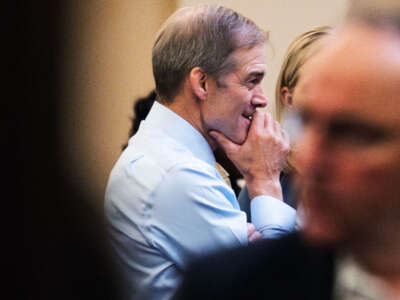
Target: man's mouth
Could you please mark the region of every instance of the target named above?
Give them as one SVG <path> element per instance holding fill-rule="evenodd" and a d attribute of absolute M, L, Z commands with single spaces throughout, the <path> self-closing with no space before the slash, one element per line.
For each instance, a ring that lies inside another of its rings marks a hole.
<path fill-rule="evenodd" d="M 247 119 L 251 121 L 252 121 L 253 117 L 253 113 L 243 113 L 242 116 Z"/>

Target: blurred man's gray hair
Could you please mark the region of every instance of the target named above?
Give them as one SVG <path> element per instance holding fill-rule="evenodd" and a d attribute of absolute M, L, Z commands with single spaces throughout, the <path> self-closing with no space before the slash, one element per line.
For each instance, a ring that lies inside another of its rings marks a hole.
<path fill-rule="evenodd" d="M 400 0 L 350 0 L 350 6 L 348 12 L 348 19 L 352 20 L 356 20 L 366 22 L 375 25 L 387 27 L 392 27 L 396 30 L 400 31 Z"/>

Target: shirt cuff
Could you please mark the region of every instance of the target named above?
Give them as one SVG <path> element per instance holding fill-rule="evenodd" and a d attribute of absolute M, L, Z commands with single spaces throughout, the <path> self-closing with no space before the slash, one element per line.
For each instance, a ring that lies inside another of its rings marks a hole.
<path fill-rule="evenodd" d="M 256 229 L 258 231 L 262 234 L 263 238 L 275 238 L 292 231 L 295 229 L 296 221 L 296 210 L 282 201 L 279 200 L 271 196 L 261 195 L 252 199 L 250 204 L 251 210 L 252 222 Z"/>

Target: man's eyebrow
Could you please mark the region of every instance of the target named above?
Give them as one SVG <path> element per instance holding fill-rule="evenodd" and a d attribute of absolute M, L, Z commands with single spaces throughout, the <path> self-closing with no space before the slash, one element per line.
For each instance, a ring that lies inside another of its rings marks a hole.
<path fill-rule="evenodd" d="M 332 125 L 334 126 L 338 126 L 344 128 L 351 128 L 359 130 L 363 130 L 378 133 L 385 134 L 383 133 L 388 133 L 394 130 L 394 128 L 385 126 L 379 123 L 370 120 L 366 120 L 359 118 L 356 116 L 340 116 L 333 120 Z"/>
<path fill-rule="evenodd" d="M 330 129 L 339 130 L 350 130 L 348 129 L 363 131 L 368 131 L 375 134 L 384 134 L 389 135 L 390 132 L 394 132 L 396 130 L 394 128 L 385 126 L 372 120 L 364 119 L 353 113 L 340 112 L 330 117 L 328 125 Z M 322 117 L 317 114 L 313 113 L 312 110 L 307 107 L 303 107 L 301 108 L 297 108 L 296 111 L 301 117 L 305 121 L 312 119 Z"/>
<path fill-rule="evenodd" d="M 353 112 L 348 113 L 346 112 L 341 112 L 336 114 L 335 114 L 333 119 L 334 119 L 336 123 L 340 123 L 358 126 L 369 127 L 379 127 L 384 128 L 381 124 L 373 120 L 362 118 L 357 114 Z"/>
<path fill-rule="evenodd" d="M 254 71 L 250 72 L 246 77 L 246 80 L 252 77 L 258 77 L 256 78 L 263 77 L 264 77 L 265 73 L 265 71 Z"/>
<path fill-rule="evenodd" d="M 250 73 L 250 75 L 257 76 L 264 76 L 265 75 L 265 71 L 254 71 Z"/>

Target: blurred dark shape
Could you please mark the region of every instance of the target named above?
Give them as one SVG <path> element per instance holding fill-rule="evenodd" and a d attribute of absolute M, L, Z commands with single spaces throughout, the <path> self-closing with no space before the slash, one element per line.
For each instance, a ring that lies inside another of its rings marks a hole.
<path fill-rule="evenodd" d="M 112 262 L 108 245 L 106 241 L 103 216 L 92 207 L 93 199 L 82 189 L 73 184 L 65 175 L 66 161 L 60 146 L 60 136 L 63 126 L 59 120 L 62 113 L 63 87 L 61 69 L 65 18 L 66 4 L 61 1 L 25 1 L 22 6 L 19 2 L 15 6 L 17 13 L 8 15 L 10 23 L 6 26 L 20 29 L 14 39 L 22 43 L 17 47 L 10 41 L 7 46 L 11 56 L 16 48 L 24 53 L 13 67 L 17 70 L 18 88 L 13 91 L 13 98 L 9 101 L 19 105 L 16 110 L 7 114 L 6 127 L 9 138 L 3 137 L 2 148 L 10 151 L 6 157 L 6 169 L 10 168 L 9 177 L 15 186 L 9 185 L 5 186 L 12 194 L 11 201 L 24 202 L 24 241 L 22 255 L 22 268 L 19 274 L 15 275 L 17 286 L 23 290 L 26 299 L 121 299 L 122 294 L 117 271 Z M 19 215 L 13 212 L 10 226 L 19 221 Z M 80 186 L 85 187 L 85 181 Z"/>
<path fill-rule="evenodd" d="M 330 295 L 334 287 L 332 281 L 334 277 L 334 258 L 331 250 L 324 247 L 311 247 L 296 233 L 292 233 L 277 239 L 263 240 L 258 243 L 252 244 L 246 247 L 237 248 L 230 251 L 225 250 L 194 261 L 185 275 L 184 284 L 174 297 L 173 300 L 198 300 L 202 299 L 213 300 L 222 299 L 239 300 L 243 299 L 250 300 L 266 299 L 305 300 L 334 300 Z"/>

